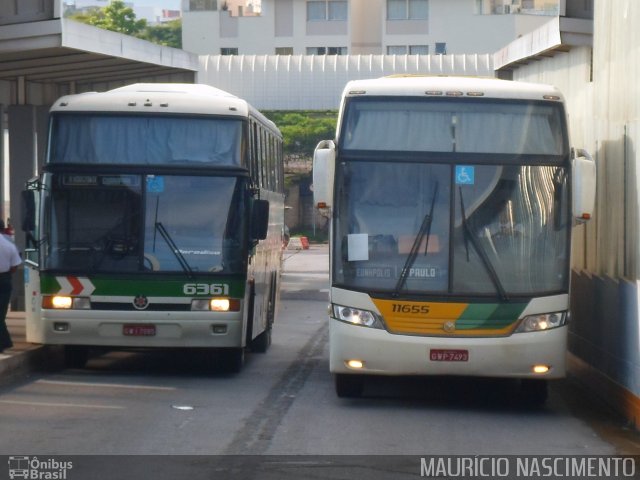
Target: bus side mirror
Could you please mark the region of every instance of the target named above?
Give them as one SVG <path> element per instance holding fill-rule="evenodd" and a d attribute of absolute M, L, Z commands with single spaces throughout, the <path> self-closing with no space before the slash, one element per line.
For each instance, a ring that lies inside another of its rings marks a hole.
<path fill-rule="evenodd" d="M 21 211 L 22 215 L 21 222 L 21 229 L 25 232 L 31 232 L 35 230 L 36 226 L 36 198 L 35 200 L 36 192 L 33 190 L 26 190 L 21 192 Z"/>
<path fill-rule="evenodd" d="M 335 171 L 335 145 L 333 141 L 329 140 L 324 140 L 319 143 L 314 151 L 313 166 L 313 187 L 314 203 L 317 208 L 326 208 L 331 207 L 333 198 L 333 187 Z"/>
<path fill-rule="evenodd" d="M 269 225 L 269 202 L 265 200 L 255 199 L 252 206 L 251 229 L 251 237 L 254 241 L 266 239 Z"/>
<path fill-rule="evenodd" d="M 590 219 L 594 213 L 596 189 L 596 180 L 597 176 L 596 165 L 589 153 L 587 151 L 579 149 L 576 152 L 572 167 L 573 193 L 572 203 L 573 213 L 578 222 L 584 222 Z"/>

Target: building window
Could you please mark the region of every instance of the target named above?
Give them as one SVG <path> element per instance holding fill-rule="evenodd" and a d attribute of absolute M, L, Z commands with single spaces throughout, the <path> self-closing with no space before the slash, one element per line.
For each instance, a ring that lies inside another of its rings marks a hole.
<path fill-rule="evenodd" d="M 387 55 L 404 55 L 408 53 L 412 55 L 425 55 L 429 54 L 429 49 L 428 45 L 412 45 L 408 46 L 400 45 L 393 46 L 387 46 Z"/>
<path fill-rule="evenodd" d="M 293 55 L 293 47 L 276 47 L 275 50 L 275 54 L 278 55 Z"/>
<path fill-rule="evenodd" d="M 307 2 L 307 21 L 346 21 L 347 19 L 348 6 L 347 1 L 341 0 L 314 0 Z"/>
<path fill-rule="evenodd" d="M 401 46 L 387 46 L 387 54 L 390 55 L 403 55 L 407 53 L 407 47 L 405 46 L 399 45 Z"/>
<path fill-rule="evenodd" d="M 428 55 L 429 53 L 429 46 L 427 45 L 413 45 L 409 46 L 409 53 L 413 55 Z"/>
<path fill-rule="evenodd" d="M 333 21 L 346 21 L 347 19 L 348 6 L 346 1 L 329 1 L 328 4 L 327 16 L 328 20 Z"/>
<path fill-rule="evenodd" d="M 387 0 L 387 20 L 428 20 L 428 0 Z"/>
<path fill-rule="evenodd" d="M 228 47 L 222 47 L 220 50 L 220 54 L 223 55 L 238 55 L 238 48 Z"/>
<path fill-rule="evenodd" d="M 308 1 L 307 4 L 307 21 L 321 21 L 326 19 L 326 2 L 322 1 Z"/>
<path fill-rule="evenodd" d="M 189 11 L 217 11 L 217 0 L 189 0 Z"/>
<path fill-rule="evenodd" d="M 435 54 L 438 55 L 445 55 L 447 54 L 446 43 L 442 42 L 436 42 L 435 47 Z"/>
<path fill-rule="evenodd" d="M 327 54 L 330 55 L 346 55 L 347 53 L 347 47 L 328 47 L 327 50 Z"/>
<path fill-rule="evenodd" d="M 348 50 L 347 47 L 306 47 L 306 55 L 346 55 Z"/>

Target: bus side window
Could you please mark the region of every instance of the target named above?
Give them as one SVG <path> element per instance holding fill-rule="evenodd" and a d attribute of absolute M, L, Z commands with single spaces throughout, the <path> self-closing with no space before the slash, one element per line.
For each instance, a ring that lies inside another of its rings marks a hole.
<path fill-rule="evenodd" d="M 254 123 L 253 136 L 254 147 L 253 158 L 253 175 L 254 181 L 256 186 L 261 187 L 260 161 L 261 150 L 260 145 L 259 126 Z"/>
<path fill-rule="evenodd" d="M 275 165 L 275 158 L 274 137 L 270 131 L 269 136 L 269 164 L 268 162 L 269 170 L 269 176 L 270 184 L 269 186 L 270 190 L 276 190 Z"/>
<path fill-rule="evenodd" d="M 261 129 L 260 133 L 261 155 L 260 161 L 261 169 L 261 187 L 266 188 L 268 184 L 267 181 L 267 164 L 266 135 L 264 129 Z"/>

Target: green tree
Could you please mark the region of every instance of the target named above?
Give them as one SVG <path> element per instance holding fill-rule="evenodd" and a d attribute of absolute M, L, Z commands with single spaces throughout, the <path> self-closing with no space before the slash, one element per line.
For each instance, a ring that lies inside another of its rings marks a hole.
<path fill-rule="evenodd" d="M 138 37 L 152 42 L 158 44 L 175 48 L 181 48 L 182 42 L 182 23 L 181 19 L 176 19 L 160 25 L 148 26 L 141 32 L 137 35 Z"/>
<path fill-rule="evenodd" d="M 283 134 L 285 154 L 293 154 L 311 156 L 317 144 L 320 140 L 331 139 L 335 138 L 335 132 L 337 117 L 337 111 L 301 111 L 297 112 L 285 111 L 272 111 L 263 113 L 276 124 Z"/>
<path fill-rule="evenodd" d="M 145 29 L 147 23 L 145 19 L 137 20 L 135 13 L 132 8 L 126 6 L 122 0 L 112 0 L 108 6 L 98 9 L 92 10 L 85 14 L 73 14 L 69 18 L 101 28 L 129 35 L 134 35 L 138 34 Z"/>
<path fill-rule="evenodd" d="M 175 48 L 181 48 L 182 32 L 182 20 L 178 19 L 170 21 L 160 25 L 148 25 L 145 19 L 136 20 L 135 12 L 131 8 L 126 6 L 122 0 L 112 0 L 108 6 L 101 8 L 93 8 L 85 12 L 74 12 L 69 9 L 66 14 L 70 19 L 105 29 L 133 36 L 158 44 Z"/>

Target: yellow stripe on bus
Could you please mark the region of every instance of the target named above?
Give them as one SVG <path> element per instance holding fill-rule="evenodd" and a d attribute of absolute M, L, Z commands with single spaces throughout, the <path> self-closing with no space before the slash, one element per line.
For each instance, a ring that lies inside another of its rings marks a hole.
<path fill-rule="evenodd" d="M 514 323 L 498 328 L 461 328 L 456 323 L 468 308 L 469 303 L 454 303 L 420 302 L 372 299 L 381 314 L 388 328 L 392 333 L 426 335 L 453 336 L 502 336 L 510 334 L 514 327 Z"/>

